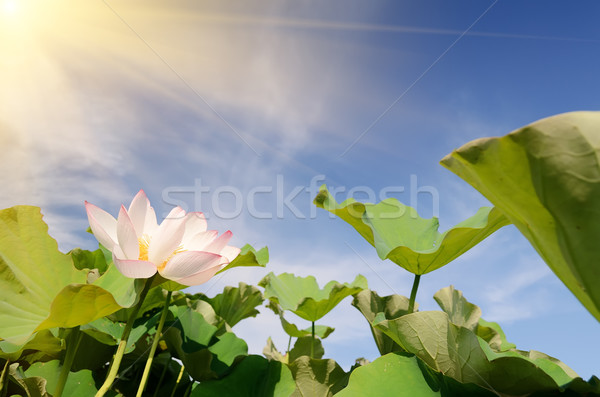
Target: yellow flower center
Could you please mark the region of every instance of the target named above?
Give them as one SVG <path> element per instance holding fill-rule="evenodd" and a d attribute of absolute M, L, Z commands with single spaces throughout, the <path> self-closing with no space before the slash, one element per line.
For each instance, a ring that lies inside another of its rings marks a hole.
<path fill-rule="evenodd" d="M 139 246 L 139 260 L 145 261 L 149 261 L 148 257 L 148 253 L 150 241 L 151 237 L 145 234 L 138 240 Z M 180 245 L 159 265 L 157 265 L 158 270 L 161 271 L 164 269 L 169 260 L 179 253 L 186 250 Z"/>

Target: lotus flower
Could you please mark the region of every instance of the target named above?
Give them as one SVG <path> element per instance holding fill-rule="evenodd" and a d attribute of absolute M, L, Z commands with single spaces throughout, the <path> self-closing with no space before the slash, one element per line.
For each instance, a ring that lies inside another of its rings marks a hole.
<path fill-rule="evenodd" d="M 188 286 L 201 284 L 207 281 L 239 254 L 240 249 L 227 244 L 233 234 L 228 231 L 219 236 L 217 231 L 207 230 L 207 223 L 202 212 L 193 212 L 187 213 L 180 207 L 174 208 L 159 226 L 155 212 L 143 190 L 139 190 L 127 210 L 122 205 L 117 220 L 105 211 L 86 201 L 85 205 L 92 232 L 99 242 L 112 252 L 114 264 L 123 275 L 130 278 L 149 278 L 158 272 L 162 277 Z"/>

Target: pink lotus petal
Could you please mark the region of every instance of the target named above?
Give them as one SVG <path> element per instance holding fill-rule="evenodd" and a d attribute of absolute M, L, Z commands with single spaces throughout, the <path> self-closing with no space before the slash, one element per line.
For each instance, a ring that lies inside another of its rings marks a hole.
<path fill-rule="evenodd" d="M 220 255 L 225 258 L 227 259 L 227 263 L 231 262 L 240 254 L 241 250 L 240 248 L 232 246 L 226 246 L 221 250 Z"/>
<path fill-rule="evenodd" d="M 184 210 L 179 207 L 175 207 L 163 221 L 156 231 L 152 236 L 148 251 L 148 259 L 152 262 L 159 266 L 170 257 L 180 245 L 185 229 L 185 223 L 186 219 Z"/>
<path fill-rule="evenodd" d="M 168 279 L 175 280 L 187 277 L 215 266 L 219 265 L 221 259 L 221 255 L 206 252 L 190 251 L 186 251 L 177 254 L 169 260 L 164 269 L 160 271 L 161 276 Z"/>
<path fill-rule="evenodd" d="M 182 244 L 184 245 L 199 233 L 204 233 L 207 229 L 207 223 L 204 214 L 201 212 L 191 212 L 187 214 L 187 218 L 185 226 L 185 230 L 184 235 L 182 239 Z"/>
<path fill-rule="evenodd" d="M 115 218 L 100 208 L 86 201 L 85 202 L 86 210 L 91 229 L 97 240 L 106 248 L 110 251 L 117 243 L 117 222 Z"/>
<path fill-rule="evenodd" d="M 125 259 L 139 260 L 139 243 L 134 226 L 124 206 L 121 206 L 117 221 L 117 235 L 119 246 L 123 253 L 124 253 Z"/>
<path fill-rule="evenodd" d="M 232 233 L 231 231 L 227 231 L 220 236 L 203 249 L 205 251 L 219 254 L 223 248 L 224 248 L 231 238 L 232 237 Z"/>
<path fill-rule="evenodd" d="M 216 239 L 218 235 L 218 232 L 214 230 L 210 230 L 202 233 L 200 233 L 194 236 L 184 244 L 184 249 L 191 251 L 205 251 L 205 247 L 206 247 Z"/>
<path fill-rule="evenodd" d="M 144 226 L 144 234 L 146 234 L 150 236 L 152 235 L 157 231 L 158 227 L 157 219 L 155 211 L 153 207 L 149 205 L 146 212 L 146 216 Z"/>
<path fill-rule="evenodd" d="M 113 261 L 118 270 L 125 276 L 131 278 L 148 278 L 152 276 L 157 272 L 157 268 L 153 263 L 145 261 L 136 260 L 122 259 L 124 257 L 123 253 L 118 246 L 115 246 L 115 250 L 113 252 Z"/>
<path fill-rule="evenodd" d="M 204 270 L 199 272 L 193 275 L 183 278 L 173 280 L 181 284 L 189 286 L 199 285 L 204 283 L 211 279 L 223 266 L 217 265 Z"/>
<path fill-rule="evenodd" d="M 133 199 L 131 203 L 127 212 L 132 222 L 138 239 L 141 238 L 144 232 L 147 212 L 150 207 L 149 201 L 143 190 L 140 190 Z"/>

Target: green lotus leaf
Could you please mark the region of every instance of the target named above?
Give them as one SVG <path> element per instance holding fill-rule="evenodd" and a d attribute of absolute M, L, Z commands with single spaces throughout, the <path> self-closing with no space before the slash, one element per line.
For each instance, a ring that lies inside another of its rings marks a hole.
<path fill-rule="evenodd" d="M 97 269 L 100 273 L 104 273 L 108 267 L 108 263 L 110 263 L 112 258 L 107 261 L 105 254 L 101 248 L 95 251 L 91 251 L 85 250 L 79 248 L 75 248 L 68 253 L 71 257 L 73 264 L 76 268 L 80 270 L 87 269 Z"/>
<path fill-rule="evenodd" d="M 433 271 L 449 263 L 483 240 L 495 231 L 509 223 L 502 213 L 494 208 L 481 207 L 476 214 L 443 233 L 438 232 L 439 223 L 437 218 L 426 219 L 419 217 L 415 210 L 392 198 L 384 200 L 377 204 L 367 203 L 359 203 L 350 198 L 339 205 L 323 185 L 314 202 L 317 206 L 337 215 L 356 229 L 376 250 L 381 259 L 389 259 L 398 265 L 415 274 L 420 275 Z"/>
<path fill-rule="evenodd" d="M 293 347 L 289 353 L 288 362 L 290 363 L 303 356 L 311 357 L 311 346 L 313 345 L 313 341 L 311 336 L 305 336 L 297 339 Z M 320 339 L 315 338 L 314 342 L 313 353 L 313 358 L 317 359 L 321 359 L 324 355 L 325 352 Z"/>
<path fill-rule="evenodd" d="M 333 395 L 347 385 L 347 375 L 343 369 L 332 359 L 312 359 L 305 355 L 292 362 L 289 367 L 296 382 L 297 388 L 291 395 L 293 397 L 312 396 L 310 397 L 328 397 Z"/>
<path fill-rule="evenodd" d="M 600 141 L 600 112 L 571 112 L 540 120 L 502 137 L 480 139 L 470 142 L 442 159 L 442 164 L 477 189 L 509 219 L 529 241 L 553 271 L 594 317 L 600 321 L 600 245 L 597 240 L 600 233 Z"/>
<path fill-rule="evenodd" d="M 49 361 L 49 359 L 58 359 L 64 347 L 61 339 L 56 337 L 50 330 L 44 330 L 34 334 L 32 339 L 23 345 L 14 345 L 7 341 L 0 341 L 0 358 L 7 359 L 11 362 L 20 361 L 26 361 L 30 364 L 37 361 Z"/>
<path fill-rule="evenodd" d="M 225 271 L 235 267 L 241 267 L 254 266 L 265 267 L 268 262 L 269 258 L 268 248 L 264 247 L 258 251 L 248 244 L 242 247 L 239 255 L 231 262 L 217 273 L 218 274 Z"/>
<path fill-rule="evenodd" d="M 173 356 L 180 359 L 188 372 L 195 380 L 200 381 L 219 378 L 228 372 L 233 364 L 247 355 L 248 346 L 243 340 L 238 338 L 231 332 L 218 333 L 219 328 L 206 320 L 202 314 L 186 306 L 170 306 L 169 310 L 174 315 L 175 320 L 168 321 L 165 326 L 164 337 L 169 350 Z M 200 301 L 204 304 L 210 307 L 206 302 Z"/>
<path fill-rule="evenodd" d="M 214 309 L 216 314 L 225 320 L 229 326 L 233 326 L 243 319 L 250 317 L 254 317 L 260 312 L 255 308 L 263 303 L 264 299 L 260 290 L 254 286 L 248 285 L 240 281 L 239 287 L 226 286 L 222 292 L 211 299 L 201 294 L 199 298 L 209 303 Z"/>
<path fill-rule="evenodd" d="M 559 390 L 575 378 L 575 373 L 557 360 L 534 352 L 527 353 L 516 351 L 496 352 L 482 339 L 469 329 L 453 324 L 445 312 L 430 311 L 412 313 L 393 320 L 386 320 L 382 314 L 376 316 L 372 326 L 380 329 L 407 351 L 414 354 L 432 369 L 463 383 L 471 383 L 502 393 L 520 395 L 542 391 L 546 392 Z"/>
<path fill-rule="evenodd" d="M 325 285 L 323 289 L 320 289 L 314 276 L 302 277 L 297 277 L 289 273 L 284 273 L 276 276 L 271 272 L 258 283 L 265 289 L 265 297 L 270 300 L 280 305 L 282 309 L 291 311 L 295 314 L 304 319 L 313 322 L 317 321 L 331 310 L 346 297 L 354 294 L 368 287 L 366 278 L 359 274 L 351 284 L 346 283 L 341 284 L 336 281 L 331 281 Z"/>
<path fill-rule="evenodd" d="M 81 371 L 69 373 L 63 392 L 64 396 L 93 396 L 97 391 L 94 378 L 91 371 L 87 370 L 81 370 Z M 61 366 L 59 360 L 55 360 L 47 363 L 35 363 L 24 372 L 27 377 L 38 377 L 46 380 L 46 390 L 54 392 L 58 381 Z"/>
<path fill-rule="evenodd" d="M 191 397 L 220 397 L 225 396 L 248 397 L 258 397 L 289 396 L 294 392 L 296 385 L 289 368 L 285 365 L 278 361 L 271 361 L 256 355 L 252 355 L 246 357 L 238 364 L 233 368 L 232 372 L 222 379 L 202 382 L 192 391 Z"/>
<path fill-rule="evenodd" d="M 441 308 L 449 317 L 449 321 L 455 325 L 464 327 L 472 331 L 479 337 L 488 343 L 493 350 L 498 351 L 506 351 L 516 348 L 516 345 L 508 342 L 504 333 L 500 326 L 494 322 L 489 322 L 481 318 L 481 309 L 477 306 L 469 302 L 460 291 L 451 286 L 440 289 L 434 296 L 434 298 Z"/>
<path fill-rule="evenodd" d="M 0 325 L 0 338 L 18 345 L 26 342 L 35 331 L 58 326 L 68 327 L 86 323 L 121 308 L 112 301 L 109 293 L 91 285 L 86 285 L 87 272 L 75 268 L 70 257 L 59 251 L 55 240 L 48 235 L 47 225 L 43 222 L 39 207 L 17 206 L 0 211 Z M 78 302 L 67 302 L 76 297 Z"/>
<path fill-rule="evenodd" d="M 463 384 L 433 371 L 423 366 L 419 359 L 413 355 L 402 353 L 391 353 L 383 356 L 370 363 L 360 367 L 353 371 L 350 376 L 348 386 L 335 396 L 341 397 L 368 396 L 427 397 L 431 396 L 458 397 L 466 396 L 475 397 L 493 397 L 498 395 L 473 384 Z"/>
<path fill-rule="evenodd" d="M 360 311 L 368 322 L 377 347 L 381 355 L 384 355 L 391 352 L 400 352 L 404 351 L 400 346 L 384 333 L 380 330 L 371 326 L 377 314 L 383 312 L 385 319 L 391 320 L 410 313 L 408 309 L 409 305 L 409 299 L 400 295 L 393 295 L 381 297 L 374 291 L 368 290 L 364 290 L 354 296 L 352 305 Z M 415 302 L 415 311 L 418 306 Z"/>
<path fill-rule="evenodd" d="M 301 329 L 296 325 L 287 321 L 284 317 L 284 310 L 276 303 L 270 300 L 268 306 L 276 315 L 279 315 L 281 323 L 284 330 L 289 336 L 298 338 L 305 336 L 312 335 L 312 326 L 305 329 Z M 320 339 L 324 339 L 332 333 L 335 329 L 331 327 L 323 325 L 315 325 L 314 329 L 315 333 Z"/>

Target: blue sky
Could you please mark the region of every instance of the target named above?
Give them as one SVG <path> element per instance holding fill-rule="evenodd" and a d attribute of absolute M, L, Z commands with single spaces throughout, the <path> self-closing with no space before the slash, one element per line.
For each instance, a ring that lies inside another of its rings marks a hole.
<path fill-rule="evenodd" d="M 442 231 L 469 216 L 488 203 L 476 191 L 437 163 L 454 149 L 475 138 L 502 135 L 538 119 L 562 112 L 599 109 L 600 31 L 597 26 L 600 4 L 592 1 L 569 3 L 554 1 L 401 1 L 260 2 L 182 1 L 168 2 L 105 1 L 92 4 L 63 0 L 48 2 L 15 0 L 14 12 L 0 12 L 0 143 L 3 155 L 0 159 L 0 205 L 31 204 L 41 206 L 52 233 L 64 251 L 77 246 L 94 249 L 95 240 L 83 232 L 88 226 L 82 201 L 87 200 L 115 214 L 121 203 L 128 203 L 141 187 L 146 191 L 161 217 L 175 204 L 206 213 L 211 228 L 234 231 L 234 244 L 269 245 L 272 260 L 266 269 L 238 269 L 195 289 L 213 296 L 226 285 L 258 282 L 268 271 L 315 275 L 322 286 L 331 279 L 350 282 L 359 272 L 379 294 L 409 294 L 412 276 L 390 262 L 380 262 L 373 248 L 341 220 L 311 206 L 315 186 L 323 182 L 340 189 L 339 202 L 354 188 L 357 199 L 366 200 L 369 194 L 396 187 L 395 197 L 408 204 L 415 200 L 421 216 L 439 215 Z M 537 349 L 562 360 L 585 378 L 599 373 L 599 325 L 556 278 L 513 226 L 504 228 L 447 267 L 422 277 L 418 298 L 422 310 L 437 309 L 431 295 L 451 283 L 482 308 L 484 318 L 500 322 L 510 340 L 523 350 Z M 357 357 L 377 358 L 366 320 L 345 301 L 321 321 L 338 329 L 324 342 L 326 353 L 347 368 Z M 275 317 L 263 308 L 259 317 L 240 323 L 234 330 L 249 343 L 252 352 L 259 353 L 270 335 L 281 350 L 288 343 Z"/>

